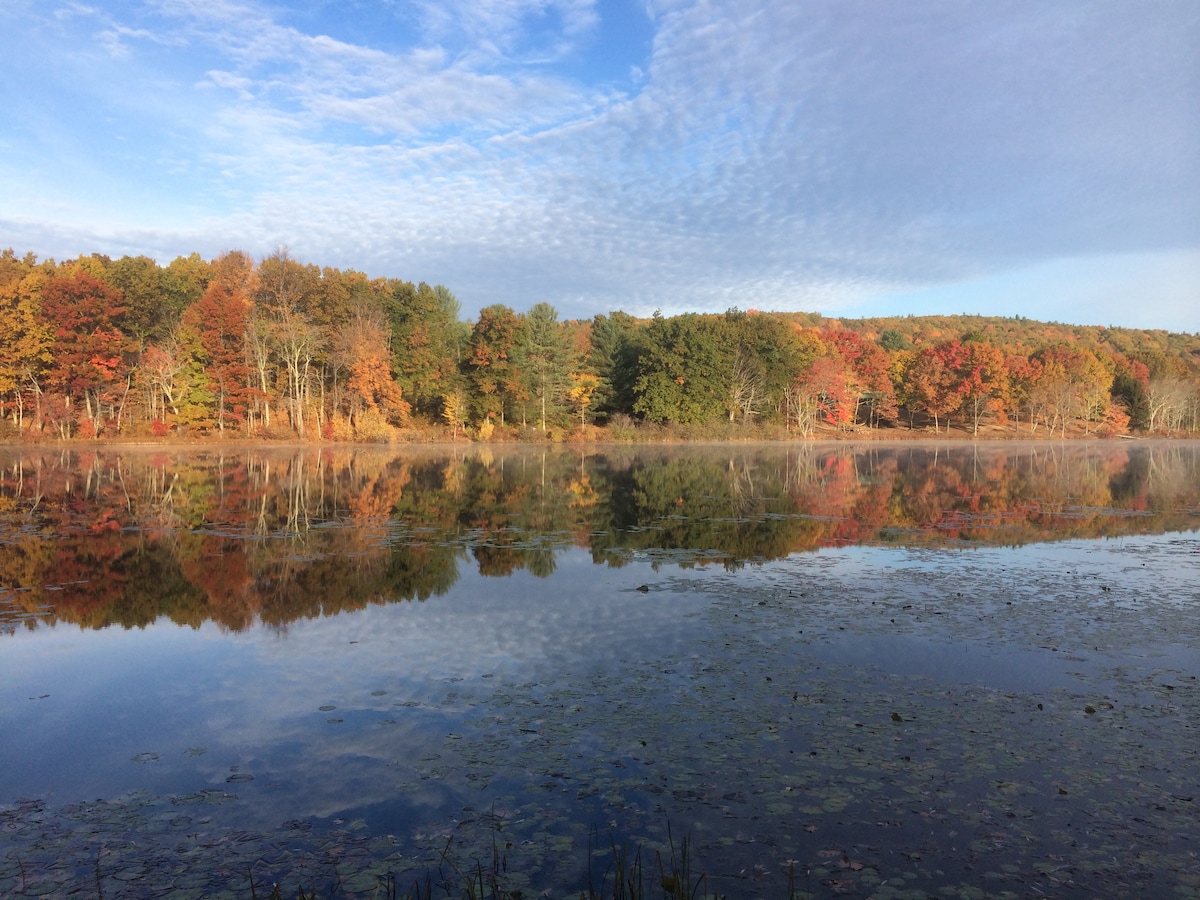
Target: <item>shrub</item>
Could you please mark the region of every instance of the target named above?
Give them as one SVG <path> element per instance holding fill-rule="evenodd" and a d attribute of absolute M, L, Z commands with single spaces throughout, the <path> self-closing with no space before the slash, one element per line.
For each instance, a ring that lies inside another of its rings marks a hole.
<path fill-rule="evenodd" d="M 608 425 L 608 438 L 613 441 L 620 442 L 633 442 L 637 437 L 637 424 L 633 418 L 623 413 L 617 413 L 610 418 Z"/>
<path fill-rule="evenodd" d="M 355 421 L 355 438 L 360 441 L 382 443 L 391 443 L 398 439 L 397 429 L 386 421 L 383 415 L 377 409 L 368 409 L 359 414 Z"/>

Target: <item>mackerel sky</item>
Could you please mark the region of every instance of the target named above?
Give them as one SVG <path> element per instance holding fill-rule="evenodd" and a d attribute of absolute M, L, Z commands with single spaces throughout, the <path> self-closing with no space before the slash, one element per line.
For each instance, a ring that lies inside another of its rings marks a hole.
<path fill-rule="evenodd" d="M 468 317 L 492 302 L 523 310 L 547 300 L 567 319 L 620 309 L 637 314 L 744 309 L 810 310 L 833 316 L 976 313 L 1200 332 L 1200 4 L 1194 0 L 306 0 L 0 0 L 0 245 L 62 259 L 84 253 L 147 254 L 165 263 L 178 254 L 241 249 L 260 257 L 283 245 L 299 260 L 451 287 Z"/>

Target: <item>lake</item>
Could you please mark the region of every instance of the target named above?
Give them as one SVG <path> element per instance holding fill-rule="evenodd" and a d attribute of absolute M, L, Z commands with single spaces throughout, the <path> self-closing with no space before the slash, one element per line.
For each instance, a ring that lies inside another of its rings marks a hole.
<path fill-rule="evenodd" d="M 434 896 L 459 896 L 476 879 L 516 896 L 577 897 L 590 886 L 611 891 L 616 860 L 639 861 L 648 886 L 677 874 L 690 893 L 750 897 L 1200 896 L 1200 443 L 876 444 L 565 448 L 0 448 L 0 896 L 265 897 L 273 884 L 340 897 L 403 896 L 416 883 Z"/>

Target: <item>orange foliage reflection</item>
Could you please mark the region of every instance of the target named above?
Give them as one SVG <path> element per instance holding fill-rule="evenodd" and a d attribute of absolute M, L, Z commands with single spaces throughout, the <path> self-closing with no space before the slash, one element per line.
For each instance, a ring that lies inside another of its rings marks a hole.
<path fill-rule="evenodd" d="M 555 555 L 570 547 L 586 550 L 597 564 L 623 565 L 640 556 L 683 566 L 720 563 L 731 568 L 831 546 L 866 543 L 931 546 L 1010 545 L 1040 541 L 1191 530 L 1200 522 L 1200 445 L 1185 443 L 1029 445 L 985 447 L 781 445 L 769 448 L 581 451 L 518 449 L 502 456 L 487 448 L 456 455 L 337 449 L 206 451 L 21 451 L 0 460 L 0 629 L 66 621 L 85 628 L 142 627 L 163 617 L 195 628 L 208 621 L 235 631 L 259 622 L 272 627 L 377 603 L 427 599 L 451 589 L 463 564 L 473 564 L 483 576 L 507 576 L 521 569 L 543 578 L 555 571 Z"/>

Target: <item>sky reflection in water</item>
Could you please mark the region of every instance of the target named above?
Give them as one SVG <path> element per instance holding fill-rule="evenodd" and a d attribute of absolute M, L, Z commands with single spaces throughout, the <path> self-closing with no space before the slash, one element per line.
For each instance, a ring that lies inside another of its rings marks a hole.
<path fill-rule="evenodd" d="M 496 808 L 514 837 L 513 876 L 544 887 L 580 878 L 589 828 L 611 829 L 653 847 L 665 824 L 694 836 L 710 871 L 760 880 L 783 891 L 783 860 L 801 859 L 814 893 L 873 888 L 889 878 L 931 891 L 947 884 L 1055 885 L 1029 868 L 1074 846 L 1073 885 L 1107 885 L 1104 855 L 1156 852 L 1155 877 L 1191 885 L 1185 847 L 1198 837 L 1187 785 L 1197 783 L 1200 565 L 1195 447 L 1091 447 L 987 453 L 837 448 L 804 456 L 754 448 L 580 459 L 578 455 L 442 458 L 254 456 L 244 468 L 206 458 L 100 455 L 67 472 L 49 455 L 6 468 L 5 559 L 9 633 L 0 635 L 0 810 L 14 826 L 0 840 L 0 859 L 98 851 L 84 832 L 37 838 L 28 800 L 40 802 L 42 821 L 64 822 L 63 805 L 136 796 L 187 835 L 251 828 L 266 845 L 287 821 L 310 820 L 333 841 L 357 819 L 357 834 L 395 841 L 363 857 L 391 870 L 428 863 L 451 835 L 464 856 L 489 852 Z M 1076 535 L 1065 542 L 988 547 L 988 534 L 1037 540 Z M 164 487 L 191 481 L 177 501 L 162 503 Z M 1125 833 L 1135 818 L 1156 824 L 1140 838 Z M 132 610 L 152 620 L 110 628 Z M 81 590 L 44 591 L 56 576 Z M 0 889 L 18 877 L 0 864 Z M 57 592 L 70 602 L 40 612 Z"/>

